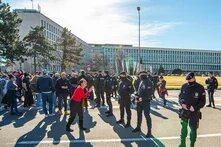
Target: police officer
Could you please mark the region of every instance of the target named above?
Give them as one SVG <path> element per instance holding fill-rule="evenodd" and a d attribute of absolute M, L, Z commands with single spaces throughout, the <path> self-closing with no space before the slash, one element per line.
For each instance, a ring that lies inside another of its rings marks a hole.
<path fill-rule="evenodd" d="M 186 139 L 188 131 L 187 129 L 188 123 L 190 127 L 190 146 L 193 147 L 194 147 L 195 141 L 196 141 L 198 124 L 199 124 L 199 119 L 201 119 L 201 114 L 200 109 L 204 107 L 206 101 L 205 98 L 205 91 L 203 86 L 196 82 L 196 80 L 193 72 L 189 72 L 186 77 L 187 83 L 182 86 L 179 96 L 179 102 L 182 107 L 182 109 L 180 109 L 181 127 L 181 142 L 180 147 L 185 147 L 186 145 Z"/>
<path fill-rule="evenodd" d="M 137 127 L 131 132 L 139 132 L 141 131 L 142 113 L 144 110 L 144 116 L 145 114 L 147 124 L 148 132 L 146 136 L 147 137 L 151 137 L 152 135 L 151 131 L 152 127 L 152 123 L 150 115 L 150 105 L 151 97 L 153 93 L 153 84 L 147 76 L 148 75 L 146 71 L 141 71 L 143 72 L 140 72 L 139 76 L 141 80 L 141 82 L 140 82 L 137 95 L 138 95 L 137 104 Z"/>
<path fill-rule="evenodd" d="M 130 96 L 134 91 L 132 84 L 132 82 L 127 78 L 126 73 L 127 72 L 121 72 L 120 75 L 120 81 L 118 89 L 118 92 L 120 96 L 119 102 L 120 108 L 120 120 L 119 120 L 115 123 L 121 124 L 125 124 L 124 119 L 124 109 L 126 109 L 127 117 L 127 124 L 123 127 L 127 128 L 130 127 L 131 123 L 131 109 L 130 111 L 131 98 Z"/>
<path fill-rule="evenodd" d="M 112 78 L 112 97 L 116 98 L 117 96 L 118 83 L 118 79 L 116 75 L 113 75 Z"/>
<path fill-rule="evenodd" d="M 214 95 L 213 97 L 214 92 L 218 87 L 218 82 L 216 78 L 214 77 L 212 72 L 209 72 L 208 74 L 209 78 L 204 82 L 209 85 L 207 87 L 209 99 L 209 105 L 208 103 L 207 107 L 211 107 L 211 102 L 213 104 L 213 108 L 215 108 Z"/>
<path fill-rule="evenodd" d="M 97 105 L 99 93 L 98 90 L 98 81 L 99 83 L 98 78 L 98 74 L 96 73 L 94 73 L 93 79 L 94 89 L 96 97 L 95 102 L 96 102 L 96 106 Z"/>
<path fill-rule="evenodd" d="M 106 71 L 104 73 L 104 79 L 105 77 L 104 84 L 104 90 L 106 94 L 106 101 L 108 105 L 109 109 L 107 112 L 105 112 L 107 115 L 107 117 L 113 116 L 113 111 L 111 99 L 112 87 L 112 79 L 109 75 L 109 73 L 110 72 Z"/>
<path fill-rule="evenodd" d="M 141 81 L 138 73 L 137 76 L 137 77 L 134 82 L 135 91 L 137 92 L 139 87 L 140 81 Z"/>
<path fill-rule="evenodd" d="M 159 82 L 159 78 L 156 72 L 155 72 L 152 78 L 153 80 L 154 87 L 153 98 L 156 98 L 155 93 L 155 91 L 156 89 L 159 96 L 159 86 L 156 84 Z"/>
<path fill-rule="evenodd" d="M 102 71 L 99 71 L 98 74 L 98 79 L 97 77 L 98 83 L 98 87 L 97 91 L 98 89 L 97 103 L 96 107 L 100 107 L 101 100 L 102 98 L 102 106 L 105 106 L 104 93 L 104 78 L 102 74 Z"/>

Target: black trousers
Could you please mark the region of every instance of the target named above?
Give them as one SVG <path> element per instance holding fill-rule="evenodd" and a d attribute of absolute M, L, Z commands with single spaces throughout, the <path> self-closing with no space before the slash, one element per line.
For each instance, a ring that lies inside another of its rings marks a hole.
<path fill-rule="evenodd" d="M 83 109 L 81 105 L 81 102 L 78 102 L 71 100 L 70 105 L 70 116 L 68 120 L 68 122 L 66 126 L 66 128 L 70 128 L 70 127 L 74 120 L 76 116 L 77 113 L 79 117 L 79 127 L 82 128 L 83 128 Z"/>
<path fill-rule="evenodd" d="M 28 91 L 25 91 L 24 100 L 24 107 L 29 107 L 33 104 L 34 104 L 33 96 L 31 90 L 32 89 L 28 89 Z"/>
<path fill-rule="evenodd" d="M 101 100 L 102 98 L 102 105 L 106 104 L 105 103 L 104 96 L 104 90 L 98 90 L 97 95 L 97 105 L 100 106 Z"/>
<path fill-rule="evenodd" d="M 106 101 L 109 107 L 109 110 L 112 114 L 113 110 L 111 99 L 111 92 L 106 92 Z"/>
<path fill-rule="evenodd" d="M 144 110 L 144 113 L 146 120 L 148 130 L 150 131 L 152 127 L 152 121 L 150 115 L 150 102 L 139 102 L 137 105 L 137 127 L 139 128 L 141 127 L 142 119 L 142 113 Z"/>
<path fill-rule="evenodd" d="M 64 110 L 67 111 L 67 100 L 68 94 L 58 94 L 58 106 L 59 110 L 62 110 L 63 104 L 64 102 Z"/>
<path fill-rule="evenodd" d="M 214 98 L 213 94 L 214 96 L 214 90 L 208 90 L 209 101 L 209 105 L 211 105 L 212 102 L 213 106 L 215 106 Z"/>
<path fill-rule="evenodd" d="M 119 101 L 120 107 L 120 119 L 123 120 L 124 120 L 124 109 L 126 109 L 127 117 L 127 121 L 130 122 L 131 120 L 131 114 L 130 103 L 131 105 L 130 99 L 128 100 L 121 100 Z"/>

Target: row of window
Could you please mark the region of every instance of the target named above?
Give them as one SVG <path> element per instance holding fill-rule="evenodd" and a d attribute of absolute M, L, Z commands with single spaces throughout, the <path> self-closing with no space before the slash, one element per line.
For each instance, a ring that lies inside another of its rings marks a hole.
<path fill-rule="evenodd" d="M 58 35 L 61 36 L 62 32 L 62 31 L 57 28 L 49 23 L 43 20 L 41 20 L 41 26 L 42 26 L 49 31 L 53 32 L 53 33 Z"/>
<path fill-rule="evenodd" d="M 158 53 L 166 55 L 167 54 L 171 54 L 169 55 L 173 54 L 185 56 L 194 56 L 192 55 L 199 56 L 206 56 L 204 55 L 213 57 L 216 56 L 220 56 L 221 54 L 221 52 L 219 53 L 212 51 L 211 52 L 205 51 L 196 51 L 192 50 L 194 51 L 184 50 L 186 51 L 182 50 L 171 50 L 173 49 L 165 50 L 167 49 L 161 50 L 150 48 L 146 48 L 144 49 L 140 49 L 140 53 L 143 54 L 147 53 L 148 54 L 152 53 L 155 54 L 160 54 Z M 116 53 L 120 52 L 129 53 L 138 53 L 139 51 L 139 49 L 138 48 L 130 49 L 132 48 L 128 49 L 111 48 L 101 48 L 105 51 L 103 52 L 110 53 Z"/>
<path fill-rule="evenodd" d="M 45 67 L 47 71 L 61 71 L 61 66 L 57 65 L 52 65 L 48 64 L 50 65 L 46 65 L 46 67 Z"/>
<path fill-rule="evenodd" d="M 43 26 L 45 28 L 44 33 L 44 34 L 48 39 L 54 41 L 52 42 L 56 42 L 58 40 L 62 33 L 62 31 L 57 28 L 49 23 L 43 20 L 41 20 L 41 26 Z"/>
<path fill-rule="evenodd" d="M 148 62 L 170 62 L 189 63 L 198 63 L 221 64 L 221 53 L 217 53 L 201 52 L 194 52 L 176 51 L 172 51 L 152 50 L 141 50 L 141 51 L 140 55 L 142 59 Z M 103 48 L 104 49 L 103 52 L 105 57 L 109 60 L 115 60 L 115 58 L 117 54 L 122 54 L 126 57 L 124 58 L 129 58 L 135 60 L 135 61 L 138 60 L 139 55 L 137 49 L 130 49 L 130 51 L 136 52 L 134 53 L 127 53 L 127 50 L 115 51 L 118 49 Z M 112 50 L 114 52 L 108 52 L 108 50 Z M 102 48 L 100 48 L 100 52 L 102 49 Z M 167 53 L 168 54 L 163 54 L 163 53 Z M 144 52 L 146 53 L 141 53 Z"/>

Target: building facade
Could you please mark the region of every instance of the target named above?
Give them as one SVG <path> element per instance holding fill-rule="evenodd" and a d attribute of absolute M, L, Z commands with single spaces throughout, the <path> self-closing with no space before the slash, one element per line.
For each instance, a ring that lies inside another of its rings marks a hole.
<path fill-rule="evenodd" d="M 14 12 L 18 13 L 18 17 L 22 19 L 22 22 L 20 26 L 19 31 L 20 39 L 22 39 L 28 34 L 31 29 L 31 27 L 42 26 L 44 27 L 44 33 L 46 37 L 51 44 L 55 44 L 57 41 L 61 36 L 63 31 L 63 27 L 58 24 L 49 18 L 38 11 L 37 10 L 29 9 L 15 9 Z M 43 67 L 38 67 L 37 71 L 41 71 L 44 67 L 47 71 L 54 71 L 58 72 L 61 71 L 60 61 L 51 61 L 51 62 Z M 86 55 L 90 53 L 91 48 L 88 44 L 78 37 L 76 35 L 72 34 L 74 38 L 75 37 L 77 46 L 78 45 L 80 45 L 83 50 L 83 55 Z M 33 58 L 27 58 L 29 59 L 22 64 L 19 65 L 22 65 L 22 69 L 26 71 L 32 72 L 34 71 L 33 66 Z M 86 65 L 89 61 L 87 61 L 86 57 L 83 57 L 81 63 Z M 54 54 L 56 55 L 60 55 L 62 54 L 61 50 L 58 49 Z"/>
<path fill-rule="evenodd" d="M 167 73 L 171 73 L 175 69 L 180 69 L 183 71 L 193 71 L 203 73 L 205 73 L 209 71 L 213 71 L 215 73 L 221 73 L 221 51 L 209 50 L 184 49 L 168 48 L 143 47 L 140 48 L 140 56 L 139 53 L 139 48 L 131 45 L 99 44 L 91 44 L 94 53 L 98 53 L 103 55 L 104 60 L 110 65 L 114 65 L 116 67 L 112 68 L 116 70 L 120 68 L 116 66 L 116 62 L 119 58 L 123 58 L 125 63 L 122 63 L 126 66 L 125 70 L 131 67 L 136 67 L 137 62 L 139 62 L 139 56 L 141 57 L 143 65 L 145 69 L 151 68 L 152 72 L 157 72 L 161 64 Z"/>

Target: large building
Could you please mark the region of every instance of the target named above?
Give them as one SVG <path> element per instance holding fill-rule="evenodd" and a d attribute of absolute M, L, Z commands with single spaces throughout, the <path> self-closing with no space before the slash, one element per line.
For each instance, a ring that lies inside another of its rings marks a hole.
<path fill-rule="evenodd" d="M 22 39 L 28 34 L 31 29 L 31 27 L 39 26 L 43 26 L 44 28 L 44 33 L 50 43 L 53 44 L 60 38 L 63 30 L 63 27 L 58 24 L 46 16 L 44 15 L 39 11 L 31 9 L 15 9 L 14 12 L 15 12 L 19 15 L 17 16 L 22 19 L 22 22 L 20 26 L 19 31 L 20 39 Z M 76 35 L 72 34 L 75 37 L 77 45 L 81 45 L 82 50 L 83 48 L 83 53 L 85 56 L 82 60 L 82 64 L 88 64 L 86 57 L 90 52 L 90 48 L 91 48 L 88 44 L 78 37 Z M 60 71 L 61 69 L 60 62 L 58 61 L 53 61 L 43 67 L 38 67 L 37 71 L 38 70 L 42 70 L 42 68 L 46 68 L 47 71 Z M 23 66 L 22 64 L 22 69 L 26 71 L 32 72 L 34 71 L 33 66 L 33 58 L 28 58 L 28 60 L 24 62 Z M 62 54 L 61 51 L 57 50 L 57 52 L 60 56 Z"/>
<path fill-rule="evenodd" d="M 221 73 L 221 51 L 209 50 L 188 49 L 166 48 L 144 47 L 140 47 L 140 56 L 142 60 L 145 69 L 151 68 L 155 72 L 157 72 L 161 64 L 165 70 L 170 73 L 175 69 L 180 69 L 183 71 L 194 71 L 202 73 L 205 73 L 209 71 L 213 71 L 215 73 Z M 119 68 L 116 63 L 119 58 L 125 62 L 126 69 L 132 67 L 136 67 L 136 63 L 139 62 L 139 48 L 131 45 L 104 44 L 90 44 L 93 48 L 93 52 L 96 54 L 101 54 L 108 66 L 109 65 L 113 65 L 113 70 L 117 71 Z"/>
<path fill-rule="evenodd" d="M 221 73 L 221 51 L 209 50 L 182 49 L 174 48 L 164 48 L 144 47 L 138 48 L 131 45 L 105 44 L 88 44 L 84 41 L 78 37 L 73 34 L 76 39 L 77 45 L 81 44 L 83 51 L 84 56 L 81 62 L 80 68 L 86 69 L 86 65 L 89 64 L 93 67 L 92 59 L 93 55 L 100 55 L 105 63 L 105 68 L 114 72 L 118 72 L 123 69 L 129 71 L 132 66 L 133 70 L 138 68 L 138 63 L 141 57 L 143 64 L 142 63 L 144 69 L 152 69 L 156 73 L 161 65 L 167 71 L 165 72 L 171 73 L 175 69 L 180 69 L 183 71 L 196 71 L 201 73 L 205 73 L 209 71 L 212 71 L 216 73 Z M 63 27 L 58 24 L 38 11 L 31 9 L 18 9 L 14 10 L 23 21 L 22 21 L 19 34 L 21 39 L 26 36 L 32 27 L 39 26 L 43 26 L 45 35 L 48 39 L 51 44 L 56 43 L 57 39 L 59 39 L 62 33 Z M 49 71 L 60 71 L 60 61 L 53 61 L 48 64 L 45 68 Z M 22 69 L 28 71 L 33 72 L 33 59 L 29 57 L 28 61 L 24 62 Z M 58 54 L 61 54 L 58 49 Z"/>

